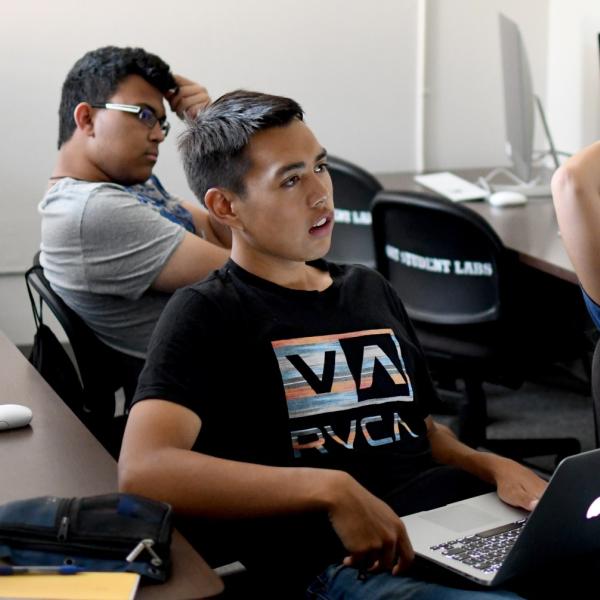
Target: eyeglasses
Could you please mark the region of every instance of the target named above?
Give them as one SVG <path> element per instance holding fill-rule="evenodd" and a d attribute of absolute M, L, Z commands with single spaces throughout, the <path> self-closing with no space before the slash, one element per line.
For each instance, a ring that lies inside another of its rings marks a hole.
<path fill-rule="evenodd" d="M 91 107 L 96 108 L 115 110 L 135 114 L 139 120 L 150 129 L 154 128 L 158 122 L 165 138 L 170 130 L 170 125 L 165 116 L 159 119 L 151 108 L 145 106 L 111 103 L 106 103 L 104 104 L 92 104 Z"/>

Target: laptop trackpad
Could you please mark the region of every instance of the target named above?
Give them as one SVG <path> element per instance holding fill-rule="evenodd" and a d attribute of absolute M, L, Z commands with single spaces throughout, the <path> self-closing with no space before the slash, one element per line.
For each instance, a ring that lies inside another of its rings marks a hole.
<path fill-rule="evenodd" d="M 452 505 L 421 514 L 420 517 L 426 520 L 456 532 L 461 532 L 475 528 L 484 527 L 488 525 L 495 520 L 494 515 L 485 512 L 472 506 L 468 506 L 461 504 Z"/>

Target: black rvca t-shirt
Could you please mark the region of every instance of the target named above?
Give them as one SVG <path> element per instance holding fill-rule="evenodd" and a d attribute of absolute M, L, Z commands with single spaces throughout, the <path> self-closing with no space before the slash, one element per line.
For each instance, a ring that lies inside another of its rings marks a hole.
<path fill-rule="evenodd" d="M 202 420 L 202 430 L 192 449 L 223 458 L 279 466 L 303 466 L 344 469 L 375 494 L 384 498 L 408 495 L 402 486 L 433 466 L 424 420 L 436 395 L 420 349 L 401 302 L 387 282 L 377 273 L 362 266 L 344 266 L 318 261 L 312 265 L 330 272 L 333 284 L 323 292 L 290 290 L 260 279 L 231 262 L 205 280 L 174 293 L 156 327 L 134 401 L 156 398 L 179 403 L 196 412 Z M 281 517 L 217 522 L 192 518 L 177 525 L 207 559 L 215 564 L 238 559 L 275 589 L 303 589 L 322 569 L 346 555 L 325 514 L 313 513 Z M 226 555 L 213 554 L 217 546 L 226 548 Z"/>
<path fill-rule="evenodd" d="M 134 402 L 149 398 L 167 399 L 190 408 L 202 418 L 202 430 L 193 450 L 235 460 L 282 466 L 305 466 L 344 469 L 377 495 L 382 496 L 432 465 L 424 420 L 435 393 L 420 349 L 401 302 L 390 286 L 378 273 L 361 266 L 348 266 L 316 261 L 312 266 L 329 270 L 334 283 L 323 292 L 290 290 L 252 275 L 231 261 L 205 280 L 176 292 L 161 316 L 150 345 L 146 367 L 142 372 Z"/>

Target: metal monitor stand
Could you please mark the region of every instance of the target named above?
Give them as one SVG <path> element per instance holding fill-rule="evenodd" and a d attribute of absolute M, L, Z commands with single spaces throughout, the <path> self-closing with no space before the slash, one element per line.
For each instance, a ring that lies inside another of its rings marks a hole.
<path fill-rule="evenodd" d="M 493 192 L 507 190 L 519 192 L 529 197 L 542 196 L 547 196 L 551 194 L 549 179 L 542 181 L 543 177 L 539 176 L 534 178 L 528 182 L 524 181 L 508 169 L 500 167 L 492 170 L 486 176 L 479 179 L 479 184 L 489 191 Z M 552 157 L 555 170 L 560 166 L 558 156 L 547 121 L 541 100 L 537 95 L 534 95 L 535 103 L 540 117 L 547 142 L 549 147 L 548 154 Z M 511 183 L 495 183 L 494 180 L 500 175 L 504 180 L 508 179 Z"/>

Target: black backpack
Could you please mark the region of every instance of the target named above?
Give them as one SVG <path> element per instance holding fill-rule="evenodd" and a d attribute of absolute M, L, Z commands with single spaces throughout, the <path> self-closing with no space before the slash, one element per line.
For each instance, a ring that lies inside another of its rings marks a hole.
<path fill-rule="evenodd" d="M 41 297 L 37 305 L 26 275 L 26 283 L 36 327 L 36 331 L 30 355 L 28 360 L 67 405 L 76 413 L 81 410 L 83 390 L 76 368 L 66 351 L 53 332 L 43 321 L 43 302 Z"/>

